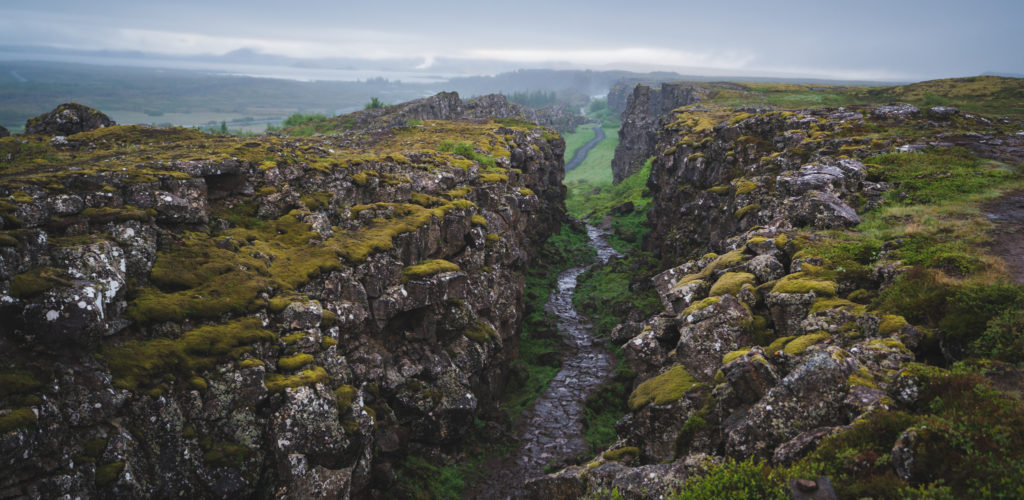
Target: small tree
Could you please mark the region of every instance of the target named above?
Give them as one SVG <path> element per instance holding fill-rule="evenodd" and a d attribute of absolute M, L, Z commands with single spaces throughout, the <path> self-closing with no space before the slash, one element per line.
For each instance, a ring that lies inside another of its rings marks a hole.
<path fill-rule="evenodd" d="M 386 107 L 384 103 L 376 97 L 372 97 L 370 102 L 365 105 L 363 109 L 374 109 Z"/>
<path fill-rule="evenodd" d="M 228 133 L 228 129 L 226 123 L 226 121 L 222 121 L 221 125 L 220 126 L 220 131 L 222 134 L 226 134 Z"/>

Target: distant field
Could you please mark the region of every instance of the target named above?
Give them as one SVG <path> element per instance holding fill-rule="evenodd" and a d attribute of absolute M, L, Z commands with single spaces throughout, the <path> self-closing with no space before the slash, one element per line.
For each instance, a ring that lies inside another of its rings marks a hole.
<path fill-rule="evenodd" d="M 1024 79 L 989 76 L 935 80 L 901 86 L 881 87 L 872 87 L 763 83 L 724 86 L 713 91 L 712 102 L 728 106 L 751 105 L 769 105 L 784 108 L 800 108 L 826 106 L 834 107 L 863 104 L 883 104 L 903 102 L 925 107 L 942 105 L 955 107 L 968 112 L 1014 117 L 1024 117 Z"/>
<path fill-rule="evenodd" d="M 578 149 L 591 140 L 595 135 L 593 130 L 594 124 L 589 123 L 578 126 L 574 132 L 562 135 L 566 145 L 564 157 L 564 161 L 567 163 L 572 159 Z"/>
<path fill-rule="evenodd" d="M 581 218 L 586 217 L 592 208 L 586 202 L 588 197 L 587 193 L 595 189 L 606 189 L 612 185 L 613 177 L 611 169 L 611 162 L 618 143 L 618 126 L 604 126 L 606 138 L 589 152 L 588 156 L 579 167 L 567 172 L 564 182 L 568 189 L 566 204 L 571 215 Z M 593 137 L 592 128 L 588 133 L 583 143 Z M 582 134 L 578 132 L 572 135 Z M 579 139 L 573 138 L 574 142 Z"/>

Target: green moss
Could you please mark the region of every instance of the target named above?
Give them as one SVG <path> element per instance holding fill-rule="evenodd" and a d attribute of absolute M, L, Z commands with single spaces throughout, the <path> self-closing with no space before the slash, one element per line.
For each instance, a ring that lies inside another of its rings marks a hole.
<path fill-rule="evenodd" d="M 866 312 L 866 307 L 855 303 L 845 299 L 835 298 L 823 297 L 815 300 L 811 307 L 810 314 L 826 311 L 837 308 L 843 309 L 860 316 Z"/>
<path fill-rule="evenodd" d="M 194 376 L 189 381 L 192 387 L 198 390 L 205 390 L 209 387 L 207 381 L 203 378 L 198 376 Z"/>
<path fill-rule="evenodd" d="M 487 220 L 483 216 L 478 214 L 474 214 L 471 218 L 472 225 L 479 227 L 487 227 Z"/>
<path fill-rule="evenodd" d="M 721 185 L 717 185 L 712 187 L 705 190 L 706 192 L 710 192 L 719 195 L 724 195 L 729 193 L 732 186 L 728 184 L 723 184 Z"/>
<path fill-rule="evenodd" d="M 704 267 L 700 272 L 684 276 L 679 280 L 675 286 L 677 288 L 696 280 L 708 280 L 715 271 L 733 266 L 741 262 L 745 256 L 745 248 L 740 248 L 719 256 L 712 253 L 704 256 L 706 258 L 711 257 L 715 258 L 711 262 Z"/>
<path fill-rule="evenodd" d="M 847 299 L 858 304 L 868 304 L 877 296 L 877 292 L 871 290 L 863 289 L 859 289 L 852 292 L 847 296 Z"/>
<path fill-rule="evenodd" d="M 478 343 L 483 343 L 489 340 L 497 337 L 497 334 L 493 328 L 488 324 L 482 321 L 475 323 L 464 330 L 463 333 L 465 336 Z"/>
<path fill-rule="evenodd" d="M 848 377 L 847 384 L 848 387 L 860 386 L 878 389 L 878 386 L 871 372 L 866 367 L 862 366 L 857 371 L 853 373 Z"/>
<path fill-rule="evenodd" d="M 294 388 L 302 386 L 309 386 L 326 382 L 329 378 L 327 373 L 321 366 L 314 366 L 293 376 L 284 376 L 280 374 L 267 374 L 264 384 L 270 392 L 281 392 L 288 388 Z"/>
<path fill-rule="evenodd" d="M 254 358 L 247 359 L 243 360 L 238 364 L 242 368 L 249 368 L 262 367 L 266 365 L 262 360 Z"/>
<path fill-rule="evenodd" d="M 902 316 L 894 315 L 881 315 L 880 322 L 878 329 L 880 335 L 889 335 L 899 331 L 908 323 Z"/>
<path fill-rule="evenodd" d="M 203 456 L 206 463 L 212 466 L 232 466 L 237 467 L 241 465 L 253 454 L 253 450 L 247 447 L 233 443 L 223 442 L 213 443 L 207 442 L 205 447 L 201 441 L 201 446 L 203 450 Z"/>
<path fill-rule="evenodd" d="M 720 302 L 721 298 L 719 297 L 708 297 L 697 302 L 693 303 L 684 310 L 681 315 L 685 317 L 696 312 L 719 302 Z"/>
<path fill-rule="evenodd" d="M 31 409 L 27 408 L 14 409 L 9 413 L 0 417 L 0 435 L 17 429 L 28 428 L 35 425 L 37 421 L 37 416 Z"/>
<path fill-rule="evenodd" d="M 129 341 L 120 346 L 109 347 L 101 350 L 101 357 L 111 369 L 116 387 L 127 389 L 135 389 L 162 379 L 163 374 L 177 374 L 186 375 L 194 371 L 212 369 L 216 364 L 232 357 L 239 349 L 258 342 L 272 341 L 275 337 L 273 333 L 262 329 L 260 320 L 253 318 L 243 318 L 223 325 L 205 326 L 190 330 L 177 339 L 160 338 L 142 341 Z"/>
<path fill-rule="evenodd" d="M 402 276 L 403 281 L 407 281 L 420 279 L 443 273 L 460 271 L 459 265 L 443 259 L 434 259 L 428 260 L 416 265 L 408 266 L 403 269 Z"/>
<path fill-rule="evenodd" d="M 772 289 L 772 293 L 814 293 L 819 296 L 831 297 L 835 295 L 838 285 L 833 281 L 816 278 L 804 272 L 799 272 L 788 275 L 779 280 Z"/>
<path fill-rule="evenodd" d="M 30 393 L 42 387 L 43 382 L 28 372 L 16 371 L 0 373 L 0 400 L 10 395 Z"/>
<path fill-rule="evenodd" d="M 744 218 L 747 214 L 755 213 L 761 209 L 761 206 L 758 204 L 750 204 L 739 209 L 734 212 L 734 219 L 740 220 Z"/>
<path fill-rule="evenodd" d="M 524 187 L 520 187 L 522 188 L 519 188 L 519 193 L 523 196 L 530 196 L 535 194 L 533 190 L 529 188 Z"/>
<path fill-rule="evenodd" d="M 756 189 L 758 185 L 754 182 L 742 179 L 735 182 L 734 184 L 736 188 L 736 194 L 741 195 L 749 193 Z"/>
<path fill-rule="evenodd" d="M 312 355 L 303 353 L 288 357 L 283 357 L 278 360 L 278 368 L 284 371 L 294 371 L 307 365 L 312 363 L 314 359 Z"/>
<path fill-rule="evenodd" d="M 751 348 L 742 348 L 728 353 L 723 356 L 722 361 L 723 365 L 727 364 L 750 352 Z"/>
<path fill-rule="evenodd" d="M 508 182 L 508 176 L 504 174 L 492 173 L 481 173 L 479 176 L 480 181 L 489 183 Z"/>
<path fill-rule="evenodd" d="M 338 341 L 335 339 L 330 337 L 324 336 L 321 342 L 321 349 L 327 349 L 334 346 L 338 346 Z"/>
<path fill-rule="evenodd" d="M 29 298 L 61 286 L 71 286 L 70 278 L 63 271 L 50 267 L 38 267 L 12 277 L 9 295 L 16 298 Z"/>
<path fill-rule="evenodd" d="M 358 394 L 358 390 L 356 387 L 349 385 L 343 385 L 334 390 L 334 393 L 339 411 L 345 412 L 349 410 Z"/>
<path fill-rule="evenodd" d="M 300 340 L 307 335 L 303 332 L 298 332 L 279 338 L 286 346 L 289 346 Z"/>
<path fill-rule="evenodd" d="M 786 234 L 781 234 L 775 238 L 776 247 L 781 251 L 785 251 L 785 247 L 789 242 L 789 236 Z"/>
<path fill-rule="evenodd" d="M 799 355 L 806 351 L 810 347 L 830 337 L 828 333 L 823 331 L 797 337 L 786 343 L 784 350 L 785 353 L 791 355 Z"/>
<path fill-rule="evenodd" d="M 602 458 L 608 461 L 623 461 L 627 462 L 640 456 L 640 450 L 636 447 L 624 447 L 602 453 Z"/>
<path fill-rule="evenodd" d="M 490 233 L 486 234 L 485 239 L 487 243 L 492 244 L 497 243 L 501 238 L 498 234 L 494 233 Z"/>
<path fill-rule="evenodd" d="M 97 467 L 96 471 L 95 480 L 97 486 L 102 488 L 112 483 L 117 480 L 125 469 L 125 462 L 120 461 Z"/>
<path fill-rule="evenodd" d="M 710 296 L 719 296 L 727 294 L 736 295 L 744 285 L 757 283 L 754 275 L 746 272 L 729 272 L 723 274 L 712 286 L 709 293 Z"/>
<path fill-rule="evenodd" d="M 677 401 L 698 383 L 687 371 L 683 366 L 677 365 L 665 372 L 642 383 L 629 395 L 628 404 L 632 410 L 636 410 L 648 404 L 661 405 Z"/>
<path fill-rule="evenodd" d="M 83 453 L 77 459 L 84 462 L 94 462 L 100 458 L 108 443 L 108 439 L 102 438 L 90 440 L 83 442 Z"/>

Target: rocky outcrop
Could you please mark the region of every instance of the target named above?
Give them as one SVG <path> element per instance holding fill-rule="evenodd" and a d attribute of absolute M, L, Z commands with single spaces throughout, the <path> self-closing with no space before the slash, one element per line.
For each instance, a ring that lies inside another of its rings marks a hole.
<path fill-rule="evenodd" d="M 796 227 L 833 228 L 852 227 L 860 222 L 857 211 L 877 205 L 889 187 L 884 183 L 869 181 L 867 168 L 859 159 L 890 144 L 842 135 L 841 130 L 868 126 L 877 114 L 830 109 L 789 112 L 748 109 L 709 109 L 692 108 L 671 113 L 660 136 L 648 186 L 654 199 L 650 218 L 652 230 L 645 245 L 668 262 L 673 262 L 697 252 L 727 250 L 726 240 L 755 226 L 781 223 Z"/>
<path fill-rule="evenodd" d="M 5 127 L 1 126 L 0 127 L 0 138 L 9 136 L 10 134 L 8 130 Z"/>
<path fill-rule="evenodd" d="M 25 126 L 25 133 L 56 136 L 66 136 L 99 128 L 112 126 L 116 123 L 106 115 L 92 108 L 76 103 L 67 103 L 59 106 L 51 112 L 28 119 Z"/>
<path fill-rule="evenodd" d="M 112 126 L 69 135 L 63 142 L 27 135 L 17 155 L 0 160 L 5 176 L 0 185 L 0 341 L 5 356 L 0 397 L 0 458 L 6 473 L 0 481 L 0 497 L 169 497 L 186 493 L 202 497 L 386 497 L 397 467 L 408 455 L 433 456 L 450 451 L 502 392 L 510 360 L 517 356 L 525 270 L 534 252 L 533 244 L 557 229 L 563 216 L 562 139 L 540 128 L 520 123 L 508 126 L 482 120 L 426 123 L 396 131 L 357 132 L 316 138 L 211 136 L 195 130 Z M 440 97 L 405 117 L 451 111 Z M 461 143 L 458 154 L 439 146 L 443 142 Z"/>
<path fill-rule="evenodd" d="M 900 426 L 882 446 L 893 458 L 879 467 L 913 485 L 939 478 L 920 463 L 926 452 L 921 430 L 908 415 L 921 408 L 917 361 L 928 356 L 929 335 L 899 316 L 872 309 L 872 300 L 907 267 L 886 258 L 885 244 L 870 265 L 846 260 L 850 267 L 835 266 L 811 250 L 834 230 L 855 227 L 864 211 L 879 205 L 891 190 L 861 159 L 900 149 L 899 140 L 860 137 L 852 131 L 881 130 L 891 126 L 924 128 L 921 113 L 911 106 L 897 105 L 876 108 L 799 111 L 688 107 L 663 117 L 648 187 L 654 199 L 649 214 L 652 229 L 644 245 L 671 266 L 651 280 L 665 310 L 643 321 L 628 321 L 614 328 L 612 336 L 636 378 L 627 402 L 628 412 L 615 426 L 618 441 L 588 462 L 530 481 L 534 498 L 574 498 L 616 491 L 626 498 L 650 498 L 677 492 L 682 482 L 706 473 L 706 468 L 724 460 L 762 460 L 781 469 L 814 455 L 829 438 L 864 431 L 866 423 L 896 419 Z M 832 493 L 829 481 L 792 478 L 791 487 L 803 497 Z M 648 91 L 637 89 L 633 103 L 650 97 Z"/>
<path fill-rule="evenodd" d="M 644 85 L 637 85 L 628 98 L 625 110 L 622 114 L 622 123 L 619 133 L 619 144 L 616 149 L 612 164 L 613 180 L 617 183 L 638 171 L 646 160 L 655 154 L 658 138 L 660 120 L 673 109 L 700 101 L 708 92 L 703 88 L 695 85 L 664 83 L 659 89 Z"/>
<path fill-rule="evenodd" d="M 404 103 L 356 112 L 339 118 L 342 124 L 349 126 L 354 122 L 357 129 L 405 127 L 417 121 L 429 120 L 482 119 L 514 119 L 523 120 L 562 131 L 572 130 L 585 119 L 562 105 L 536 110 L 510 101 L 502 94 L 490 94 L 463 101 L 456 92 L 443 92 L 433 96 Z"/>

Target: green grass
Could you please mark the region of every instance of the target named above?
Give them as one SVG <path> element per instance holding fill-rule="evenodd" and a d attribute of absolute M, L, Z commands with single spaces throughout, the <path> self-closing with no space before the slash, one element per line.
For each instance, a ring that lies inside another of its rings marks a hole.
<path fill-rule="evenodd" d="M 578 126 L 574 132 L 562 134 L 566 144 L 564 156 L 565 163 L 568 164 L 575 154 L 578 149 L 595 137 L 593 128 L 593 124 L 589 123 Z"/>
<path fill-rule="evenodd" d="M 625 403 L 629 395 L 635 373 L 629 369 L 619 348 L 612 348 L 618 364 L 611 380 L 603 384 L 588 397 L 585 402 L 583 423 L 584 427 L 584 439 L 591 452 L 596 453 L 614 443 L 617 439 L 615 425 L 627 412 L 627 407 Z"/>

